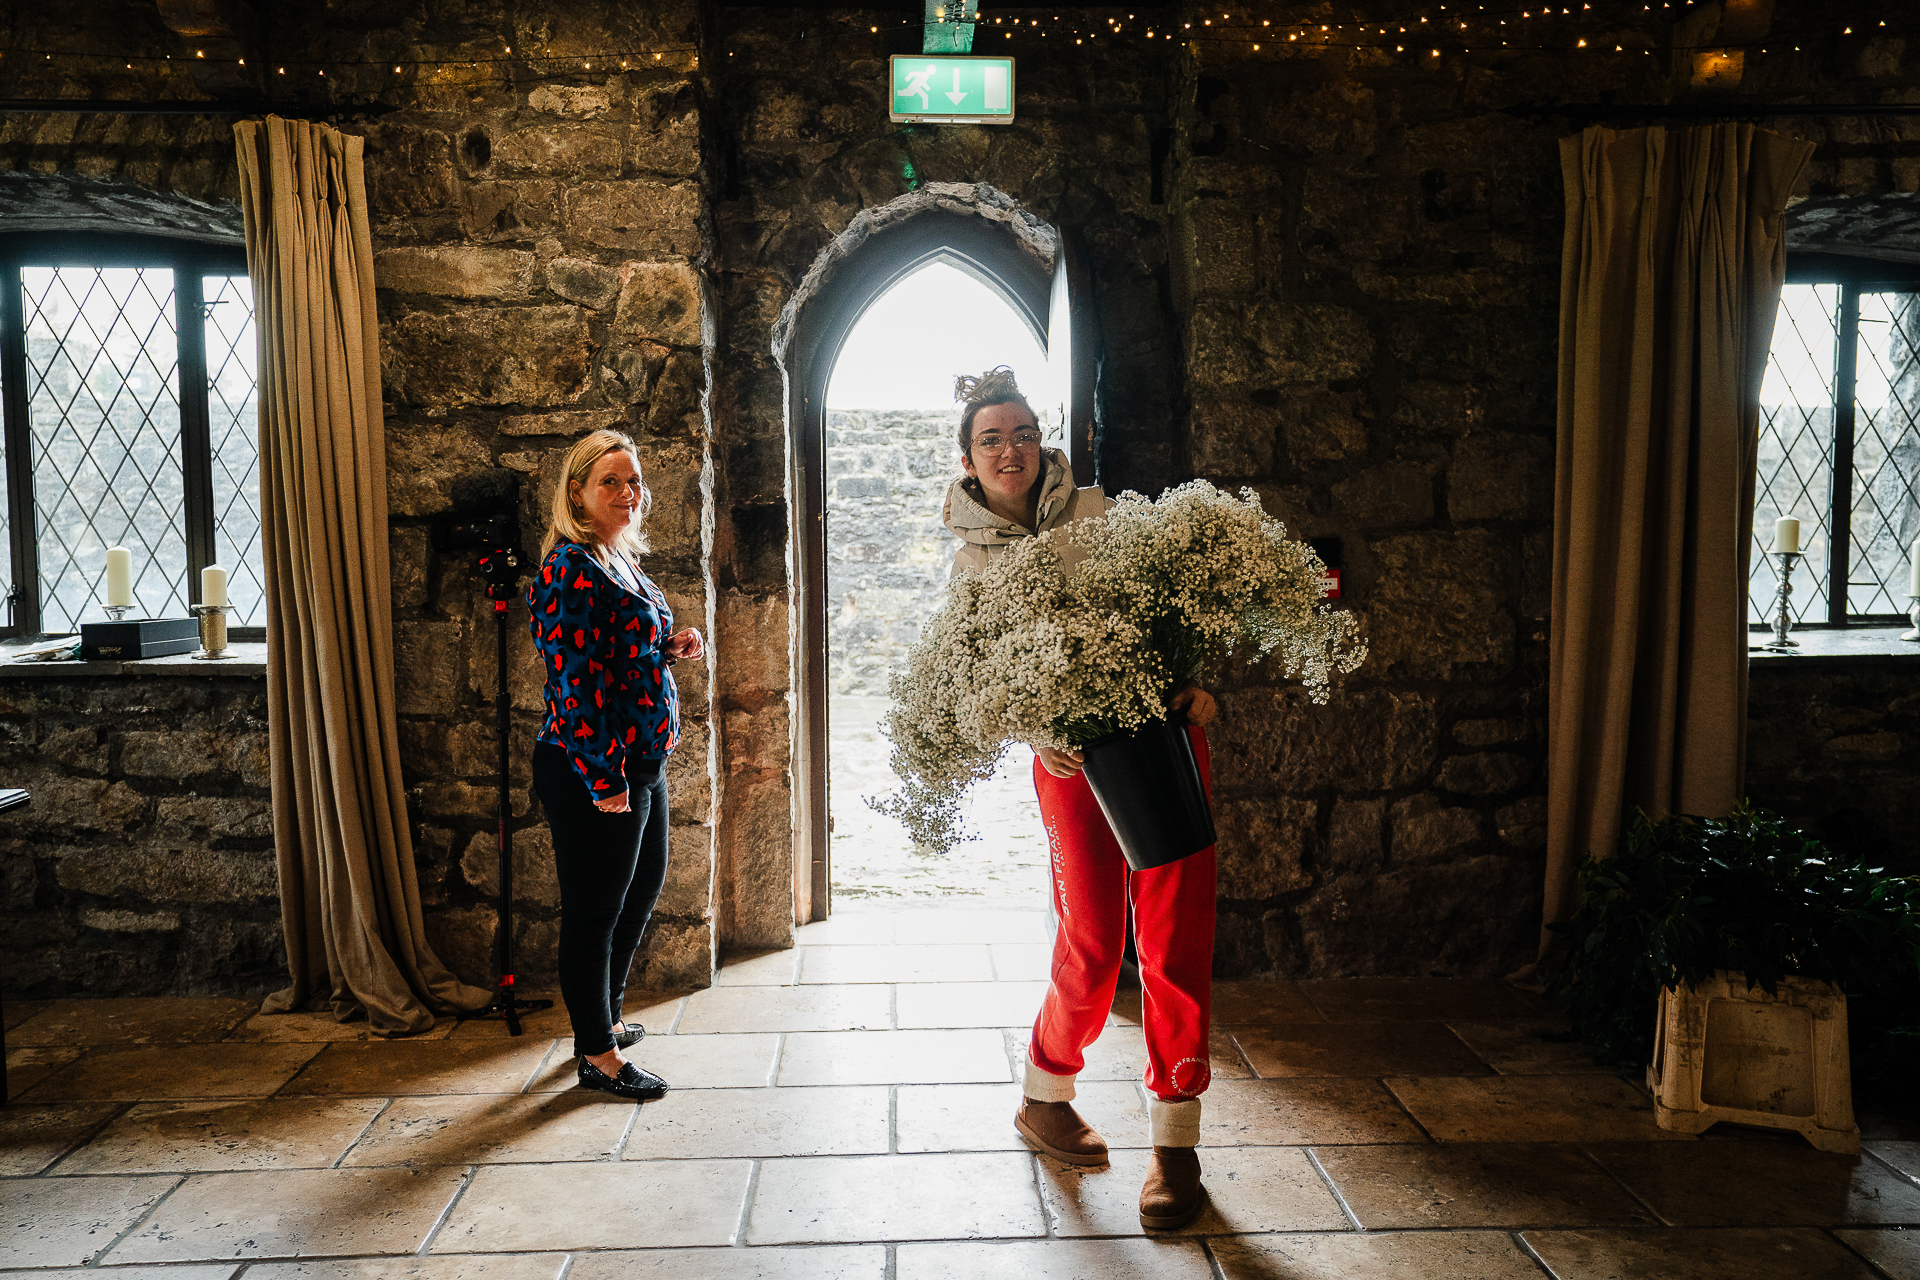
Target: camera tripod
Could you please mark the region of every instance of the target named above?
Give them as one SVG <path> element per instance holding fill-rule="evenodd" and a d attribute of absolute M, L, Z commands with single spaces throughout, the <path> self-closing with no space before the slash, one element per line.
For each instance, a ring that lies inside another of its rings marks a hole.
<path fill-rule="evenodd" d="M 461 522 L 450 518 L 435 525 L 432 538 L 439 549 L 478 549 L 477 568 L 484 581 L 496 627 L 497 840 L 499 889 L 498 928 L 492 952 L 496 977 L 494 997 L 489 1005 L 464 1017 L 503 1017 L 510 1035 L 522 1036 L 521 1014 L 553 1007 L 551 999 L 521 999 L 517 993 L 514 961 L 514 904 L 509 765 L 510 725 L 510 695 L 508 683 L 508 639 L 509 601 L 515 597 L 519 559 L 514 547 L 511 494 L 496 497 L 492 512 Z"/>

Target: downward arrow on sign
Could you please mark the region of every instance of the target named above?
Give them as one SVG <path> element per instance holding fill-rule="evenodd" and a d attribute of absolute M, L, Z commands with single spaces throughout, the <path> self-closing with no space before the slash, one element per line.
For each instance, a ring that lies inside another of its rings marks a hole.
<path fill-rule="evenodd" d="M 959 90 L 959 71 L 955 68 L 952 72 L 952 90 L 945 94 L 956 106 L 968 96 L 967 92 Z"/>

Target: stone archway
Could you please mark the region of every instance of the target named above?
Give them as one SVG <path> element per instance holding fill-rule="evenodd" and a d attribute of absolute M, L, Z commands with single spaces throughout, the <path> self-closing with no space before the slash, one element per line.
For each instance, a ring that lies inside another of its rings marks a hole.
<path fill-rule="evenodd" d="M 860 215 L 821 252 L 774 326 L 774 354 L 786 380 L 787 469 L 789 480 L 793 718 L 794 820 L 793 878 L 796 922 L 826 919 L 828 904 L 827 753 L 824 439 L 827 381 L 852 328 L 867 307 L 901 278 L 932 261 L 945 261 L 974 276 L 1005 298 L 1046 349 L 1061 236 L 1056 229 L 1023 209 L 1007 195 L 986 184 L 931 184 Z"/>

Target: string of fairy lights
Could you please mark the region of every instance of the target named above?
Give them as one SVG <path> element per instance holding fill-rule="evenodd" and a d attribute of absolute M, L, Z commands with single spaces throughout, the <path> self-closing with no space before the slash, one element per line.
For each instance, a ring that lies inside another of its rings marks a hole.
<path fill-rule="evenodd" d="M 1543 54 L 1664 54 L 1704 49 L 1795 53 L 1822 36 L 1826 43 L 1890 34 L 1886 20 L 1835 20 L 1830 31 L 1809 30 L 1747 42 L 1655 43 L 1644 29 L 1623 27 L 1655 13 L 1677 17 L 1693 8 L 1695 0 L 1628 3 L 1587 0 L 1503 7 L 1469 3 L 1439 4 L 1428 11 L 1390 20 L 1282 21 L 1235 9 L 1229 0 L 1220 9 L 1203 8 L 1169 22 L 1112 9 L 1096 19 L 1083 14 L 977 14 L 972 52 L 993 55 L 1027 48 L 1128 44 L 1144 48 L 1209 47 L 1249 54 L 1293 54 L 1316 49 L 1370 50 L 1431 60 L 1452 55 Z M 352 75 L 363 88 L 369 76 L 453 78 L 463 71 L 489 76 L 506 72 L 545 79 L 656 68 L 686 71 L 699 67 L 700 47 L 688 42 L 586 52 L 519 48 L 503 42 L 497 51 L 436 58 L 277 58 L 260 69 L 272 81 Z M 129 72 L 208 60 L 207 51 L 107 55 L 42 49 L 0 50 L 0 62 L 41 61 L 65 70 L 97 70 L 122 64 Z M 883 27 L 869 18 L 815 13 L 793 18 L 798 43 L 873 39 Z M 903 17 L 886 28 L 921 28 L 920 19 Z"/>

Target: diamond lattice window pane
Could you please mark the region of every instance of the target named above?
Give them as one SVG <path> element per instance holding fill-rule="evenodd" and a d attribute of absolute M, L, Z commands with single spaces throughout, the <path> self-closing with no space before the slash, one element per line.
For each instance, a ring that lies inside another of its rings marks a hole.
<path fill-rule="evenodd" d="M 257 353 L 249 277 L 241 276 L 205 276 L 202 287 L 208 315 L 205 330 L 216 560 L 228 569 L 232 625 L 265 625 L 264 577 L 259 500 L 259 470 L 257 388 Z"/>
<path fill-rule="evenodd" d="M 1794 621 L 1826 621 L 1833 438 L 1833 386 L 1839 306 L 1839 285 L 1801 285 L 1784 286 L 1761 394 L 1753 552 L 1749 583 L 1750 622 L 1769 624 L 1777 613 L 1779 570 L 1771 551 L 1776 518 L 1789 515 L 1801 520 L 1801 549 L 1805 554 L 1797 569 L 1790 604 Z"/>
<path fill-rule="evenodd" d="M 125 545 L 132 551 L 136 617 L 185 614 L 184 480 L 180 463 L 180 416 L 172 270 L 163 268 L 28 268 L 22 268 L 30 426 L 35 460 L 34 482 L 43 631 L 74 632 L 82 621 L 100 619 L 107 546 Z"/>
<path fill-rule="evenodd" d="M 1906 613 L 1910 558 L 1920 531 L 1920 395 L 1920 294 L 1862 293 L 1860 303 L 1848 610 L 1850 615 L 1895 615 Z"/>

